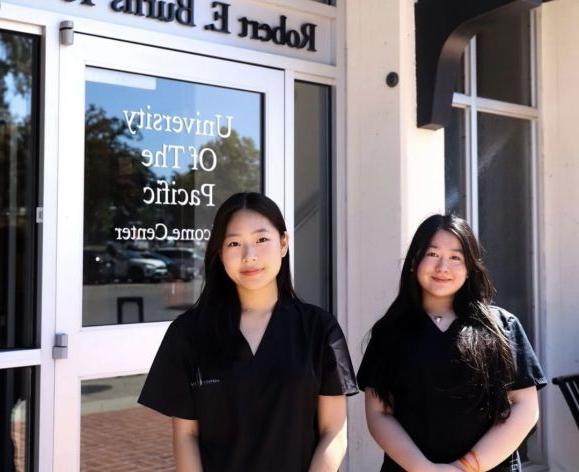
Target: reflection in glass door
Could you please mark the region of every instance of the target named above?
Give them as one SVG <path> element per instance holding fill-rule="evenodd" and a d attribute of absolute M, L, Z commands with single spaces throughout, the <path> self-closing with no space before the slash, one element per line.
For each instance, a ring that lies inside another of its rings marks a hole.
<path fill-rule="evenodd" d="M 69 335 L 64 358 L 56 361 L 55 414 L 55 470 L 172 470 L 170 420 L 137 405 L 135 399 L 169 321 L 193 305 L 203 284 L 203 258 L 215 210 L 230 194 L 240 191 L 263 191 L 284 207 L 284 77 L 282 72 L 160 49 L 77 35 L 73 48 L 62 48 L 61 123 L 59 172 L 57 288 L 57 332 Z M 151 457 L 164 458 L 148 468 Z M 110 468 L 103 467 L 105 457 Z"/>
<path fill-rule="evenodd" d="M 38 196 L 38 141 L 40 132 L 38 124 L 39 66 L 41 43 L 39 36 L 0 29 L 0 471 L 28 472 L 36 469 L 37 436 L 39 363 L 33 354 L 40 344 L 37 302 L 37 234 L 36 209 L 39 205 Z M 15 363 L 11 355 L 17 355 L 21 358 Z"/>
<path fill-rule="evenodd" d="M 83 326 L 90 326 L 171 320 L 191 306 L 198 296 L 203 282 L 203 265 L 204 253 L 216 209 L 229 195 L 238 191 L 262 191 L 262 94 L 234 89 L 89 67 L 86 78 L 83 284 Z"/>

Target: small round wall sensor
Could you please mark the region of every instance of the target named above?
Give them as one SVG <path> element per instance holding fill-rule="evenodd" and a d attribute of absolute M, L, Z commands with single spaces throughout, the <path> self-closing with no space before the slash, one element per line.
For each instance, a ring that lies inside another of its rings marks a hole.
<path fill-rule="evenodd" d="M 391 72 L 387 75 L 386 80 L 386 84 L 390 87 L 395 87 L 398 85 L 399 81 L 399 75 L 395 72 Z"/>

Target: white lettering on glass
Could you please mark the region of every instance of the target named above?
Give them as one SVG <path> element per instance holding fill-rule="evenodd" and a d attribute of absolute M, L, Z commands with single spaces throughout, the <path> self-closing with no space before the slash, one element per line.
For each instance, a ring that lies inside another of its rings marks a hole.
<path fill-rule="evenodd" d="M 199 136 L 228 138 L 231 134 L 233 117 L 219 114 L 209 118 L 202 118 L 201 114 L 198 110 L 194 117 L 189 116 L 173 115 L 151 111 L 151 106 L 147 104 L 144 110 L 142 107 L 138 110 L 123 110 L 123 114 L 128 130 L 131 135 L 135 135 L 141 130 L 160 132 L 174 133 L 179 134 L 185 132 L 190 135 Z"/>

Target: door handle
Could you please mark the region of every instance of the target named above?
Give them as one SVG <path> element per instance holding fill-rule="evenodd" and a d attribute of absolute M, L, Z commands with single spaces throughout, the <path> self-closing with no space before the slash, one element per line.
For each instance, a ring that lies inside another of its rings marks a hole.
<path fill-rule="evenodd" d="M 53 359 L 68 359 L 68 335 L 64 333 L 56 333 L 55 336 L 55 342 L 52 351 L 52 355 Z"/>

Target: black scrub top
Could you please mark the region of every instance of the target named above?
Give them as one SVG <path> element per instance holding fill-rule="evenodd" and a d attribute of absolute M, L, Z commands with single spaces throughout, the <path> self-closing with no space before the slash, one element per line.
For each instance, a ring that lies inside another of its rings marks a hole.
<path fill-rule="evenodd" d="M 445 332 L 441 331 L 424 311 L 409 315 L 390 329 L 380 330 L 377 336 L 372 336 L 364 355 L 357 378 L 360 389 L 377 386 L 379 378 L 394 398 L 394 415 L 427 459 L 436 463 L 450 463 L 465 455 L 488 430 L 492 425 L 482 408 L 473 403 L 472 393 L 468 387 L 469 369 L 461 360 L 456 345 L 456 338 L 464 324 L 460 319 L 455 320 Z M 514 384 L 507 388 L 513 390 L 534 386 L 541 388 L 547 383 L 535 354 L 518 319 L 503 309 L 492 306 L 491 310 L 498 318 L 500 324 L 511 343 L 516 366 Z M 522 470 L 518 453 L 516 452 L 492 471 L 516 472 Z M 397 472 L 404 470 L 385 453 L 381 472 Z"/>
<path fill-rule="evenodd" d="M 355 376 L 344 336 L 335 318 L 320 308 L 294 300 L 277 302 L 255 356 L 240 331 L 235 342 L 236 357 L 228 368 L 218 367 L 196 350 L 195 323 L 198 313 L 194 309 L 180 316 L 169 327 L 154 361 L 140 396 L 139 402 L 168 416 L 197 420 L 199 427 L 199 448 L 204 472 L 296 472 L 308 470 L 318 440 L 317 405 L 319 395 L 351 395 L 357 393 Z"/>

